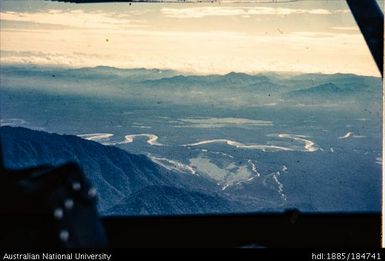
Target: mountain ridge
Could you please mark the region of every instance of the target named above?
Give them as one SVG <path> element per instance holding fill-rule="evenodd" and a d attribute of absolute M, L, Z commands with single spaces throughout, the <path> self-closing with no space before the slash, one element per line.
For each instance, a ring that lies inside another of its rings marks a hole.
<path fill-rule="evenodd" d="M 0 135 L 2 143 L 6 168 L 18 169 L 45 164 L 56 165 L 71 161 L 78 162 L 83 169 L 85 174 L 97 189 L 100 196 L 99 210 L 105 214 L 107 209 L 128 197 L 148 187 L 172 187 L 182 192 L 183 197 L 187 195 L 202 201 L 199 197 L 193 196 L 204 194 L 212 198 L 223 198 L 215 194 L 220 190 L 215 184 L 203 178 L 192 175 L 188 175 L 177 173 L 167 170 L 151 161 L 150 159 L 143 155 L 132 154 L 112 146 L 105 146 L 93 141 L 88 141 L 72 135 L 62 135 L 18 127 L 11 127 L 5 126 L 0 128 Z M 205 202 L 206 206 L 210 206 L 214 211 L 216 208 L 216 202 Z M 180 214 L 177 209 L 170 208 L 169 213 Z M 157 213 L 152 210 L 148 210 L 149 213 Z M 135 214 L 126 212 L 123 214 Z M 224 200 L 230 204 L 230 201 Z"/>

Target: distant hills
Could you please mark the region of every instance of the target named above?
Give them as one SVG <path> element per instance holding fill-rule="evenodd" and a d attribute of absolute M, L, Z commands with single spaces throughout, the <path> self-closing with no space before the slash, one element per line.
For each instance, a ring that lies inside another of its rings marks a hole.
<path fill-rule="evenodd" d="M 46 92 L 53 94 L 79 95 L 142 103 L 193 105 L 242 106 L 242 107 L 259 106 L 273 103 L 294 106 L 299 102 L 304 103 L 321 103 L 330 102 L 339 103 L 372 99 L 380 104 L 381 86 L 381 78 L 360 76 L 349 74 L 335 74 L 331 75 L 319 74 L 301 74 L 295 75 L 275 73 L 267 73 L 249 74 L 233 72 L 222 75 L 193 75 L 170 70 L 150 69 L 122 69 L 101 66 L 93 68 L 72 68 L 32 67 L 4 66 L 0 72 L 3 90 L 8 92 L 8 86 L 12 85 L 12 91 L 18 88 Z"/>
<path fill-rule="evenodd" d="M 70 161 L 74 161 L 80 164 L 88 178 L 97 189 L 99 196 L 99 209 L 101 213 L 106 214 L 132 215 L 141 214 L 176 214 L 199 213 L 236 212 L 246 210 L 245 206 L 234 203 L 220 195 L 216 185 L 205 179 L 197 176 L 171 172 L 156 164 L 145 156 L 131 154 L 113 146 L 105 146 L 95 142 L 84 140 L 75 136 L 54 134 L 17 127 L 1 127 L 0 132 L 3 148 L 5 161 L 7 168 L 18 169 L 45 164 L 55 165 Z"/>
<path fill-rule="evenodd" d="M 154 85 L 162 87 L 163 86 L 177 86 L 184 85 L 207 86 L 214 86 L 221 87 L 231 85 L 238 86 L 245 86 L 258 83 L 268 82 L 270 81 L 268 77 L 261 75 L 248 75 L 248 74 L 232 72 L 224 75 L 203 75 L 199 76 L 195 75 L 190 76 L 188 75 L 181 75 L 155 80 L 148 80 L 143 82 L 143 84 L 152 86 Z"/>
<path fill-rule="evenodd" d="M 318 85 L 309 88 L 287 92 L 284 96 L 289 101 L 300 101 L 305 103 L 309 102 L 316 103 L 341 102 L 348 101 L 365 102 L 369 99 L 376 99 L 379 92 L 378 88 L 371 89 L 367 85 L 363 84 L 336 84 L 330 82 Z"/>
<path fill-rule="evenodd" d="M 341 98 L 340 96 L 345 95 L 349 95 L 353 93 L 360 90 L 356 90 L 352 89 L 338 87 L 338 86 L 332 83 L 327 83 L 323 84 L 312 87 L 305 89 L 298 90 L 287 93 L 287 97 L 292 99 L 305 98 L 313 98 L 320 97 L 324 99 L 326 98 L 330 99 Z"/>

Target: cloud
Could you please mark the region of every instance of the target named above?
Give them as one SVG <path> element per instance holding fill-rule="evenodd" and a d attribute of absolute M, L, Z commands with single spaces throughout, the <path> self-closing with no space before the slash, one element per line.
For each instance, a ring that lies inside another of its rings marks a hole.
<path fill-rule="evenodd" d="M 250 8 L 238 7 L 194 7 L 192 8 L 162 8 L 161 13 L 165 16 L 171 18 L 199 18 L 213 16 L 244 16 L 242 17 L 253 15 L 281 15 L 302 14 L 325 15 L 329 15 L 333 13 L 328 10 L 324 9 L 300 9 L 284 8 L 262 7 L 254 7 Z"/>
<path fill-rule="evenodd" d="M 142 27 L 145 21 L 143 20 L 133 18 L 128 14 L 124 16 L 119 16 L 114 13 L 109 13 L 98 11 L 86 12 L 82 10 L 58 10 L 52 9 L 44 12 L 14 12 L 10 11 L 0 12 L 0 18 L 2 21 L 17 22 L 25 22 L 29 23 L 51 25 L 80 28 L 83 29 L 120 29 L 130 27 Z"/>
<path fill-rule="evenodd" d="M 349 14 L 352 12 L 348 9 L 337 9 L 339 10 L 335 10 L 334 13 L 339 14 Z"/>
<path fill-rule="evenodd" d="M 24 63 L 55 65 L 62 65 L 78 67 L 104 65 L 125 68 L 136 68 L 141 67 L 148 68 L 171 69 L 185 72 L 209 74 L 214 73 L 227 73 L 233 71 L 252 73 L 260 71 L 286 71 L 331 73 L 342 72 L 371 75 L 378 75 L 377 70 L 363 39 L 360 34 L 345 33 L 301 32 L 273 35 L 258 35 L 236 32 L 227 32 L 215 31 L 201 32 L 129 30 L 110 32 L 110 41 L 106 43 L 103 31 L 96 31 L 92 34 L 86 33 L 79 30 L 64 32 L 64 30 L 47 30 L 46 33 L 7 31 L 2 31 L 1 43 L 2 53 L 0 57 L 0 63 Z"/>
<path fill-rule="evenodd" d="M 315 32 L 307 32 L 307 26 L 303 25 L 302 20 L 296 25 L 301 32 L 289 32 L 279 35 L 274 27 L 274 33 L 244 30 L 239 27 L 229 27 L 225 24 L 205 27 L 206 21 L 196 23 L 196 20 L 184 20 L 176 23 L 163 18 L 167 16 L 176 17 L 202 17 L 215 15 L 248 17 L 260 14 L 276 14 L 307 13 L 328 14 L 322 9 L 296 9 L 261 7 L 246 8 L 242 7 L 231 8 L 223 7 L 200 7 L 176 9 L 159 7 L 156 11 L 150 10 L 160 15 L 151 16 L 151 20 L 137 21 L 140 15 L 142 19 L 149 19 L 150 15 L 143 15 L 144 9 L 139 12 L 111 12 L 76 10 L 52 10 L 33 12 L 16 12 L 4 11 L 0 13 L 1 21 L 11 21 L 1 25 L 1 50 L 0 63 L 24 63 L 54 65 L 63 65 L 77 67 L 104 65 L 127 68 L 140 67 L 149 68 L 172 69 L 180 71 L 208 74 L 213 73 L 227 73 L 233 71 L 247 72 L 251 73 L 261 71 L 292 71 L 333 73 L 342 72 L 376 75 L 377 71 L 363 39 L 359 32 L 345 30 L 343 23 L 331 24 L 336 28 Z M 246 28 L 249 24 L 247 20 L 243 22 Z"/>
<path fill-rule="evenodd" d="M 359 30 L 360 29 L 356 26 L 341 26 L 337 27 L 331 27 L 331 29 L 336 30 L 347 31 L 351 31 L 358 32 Z"/>
<path fill-rule="evenodd" d="M 0 55 L 0 63 L 9 64 L 18 64 L 35 65 L 54 66 L 77 67 L 84 67 L 88 65 L 98 65 L 95 63 L 96 57 L 100 60 L 109 58 L 99 53 L 84 53 L 76 52 L 68 53 L 57 51 L 59 52 L 45 52 L 42 50 L 37 52 L 29 51 L 5 51 L 1 50 Z"/>

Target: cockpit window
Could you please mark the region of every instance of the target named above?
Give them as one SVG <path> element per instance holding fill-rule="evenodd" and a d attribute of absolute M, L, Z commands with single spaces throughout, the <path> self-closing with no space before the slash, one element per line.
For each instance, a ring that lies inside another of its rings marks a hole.
<path fill-rule="evenodd" d="M 98 211 L 104 215 L 166 215 L 281 211 L 294 208 L 307 212 L 356 212 L 381 211 L 382 128 L 382 82 L 376 65 L 345 1 L 264 1 L 244 2 L 216 1 L 212 3 L 112 3 L 80 4 L 32 0 L 2 0 L 1 4 L 1 68 L 0 73 L 1 95 L 0 106 L 2 147 L 6 167 L 16 169 L 46 164 L 57 165 L 71 160 L 79 163 L 90 181 L 98 191 Z"/>

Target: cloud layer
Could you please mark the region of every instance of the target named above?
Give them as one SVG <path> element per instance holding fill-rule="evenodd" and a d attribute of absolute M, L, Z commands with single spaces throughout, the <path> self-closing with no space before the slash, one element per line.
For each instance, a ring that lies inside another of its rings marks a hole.
<path fill-rule="evenodd" d="M 161 10 L 162 14 L 168 17 L 173 18 L 200 18 L 210 16 L 239 16 L 266 15 L 277 15 L 281 16 L 286 15 L 296 15 L 300 14 L 321 15 L 329 15 L 335 13 L 325 9 L 306 9 L 284 8 L 266 7 L 255 7 L 205 7 L 183 8 L 162 8 Z"/>
<path fill-rule="evenodd" d="M 52 65 L 60 65 L 76 67 L 105 65 L 128 68 L 136 67 L 169 69 L 198 73 L 227 73 L 233 71 L 252 73 L 260 71 L 285 71 L 333 73 L 338 72 L 377 75 L 377 71 L 361 35 L 352 25 L 340 23 L 331 26 L 326 17 L 331 17 L 340 13 L 344 10 L 290 8 L 278 8 L 258 6 L 251 7 L 207 6 L 184 8 L 165 8 L 159 7 L 151 9 L 142 8 L 119 11 L 51 9 L 24 12 L 4 11 L 0 12 L 1 26 L 1 63 L 14 63 Z M 323 30 L 307 30 L 309 25 L 297 17 L 306 14 L 312 21 L 321 16 L 326 25 Z M 260 15 L 270 18 L 263 22 L 244 18 Z M 282 24 L 289 24 L 298 31 L 286 31 Z M 219 19 L 214 22 L 210 20 L 213 15 Z M 281 19 L 279 28 L 276 21 Z"/>
<path fill-rule="evenodd" d="M 16 12 L 10 11 L 0 12 L 1 21 L 30 23 L 44 25 L 54 25 L 64 27 L 71 27 L 85 29 L 122 29 L 130 27 L 141 27 L 144 22 L 143 20 L 135 19 L 129 14 L 121 15 L 111 12 L 95 11 L 89 13 L 79 9 L 73 10 L 60 10 L 52 9 L 50 10 L 35 12 Z"/>

